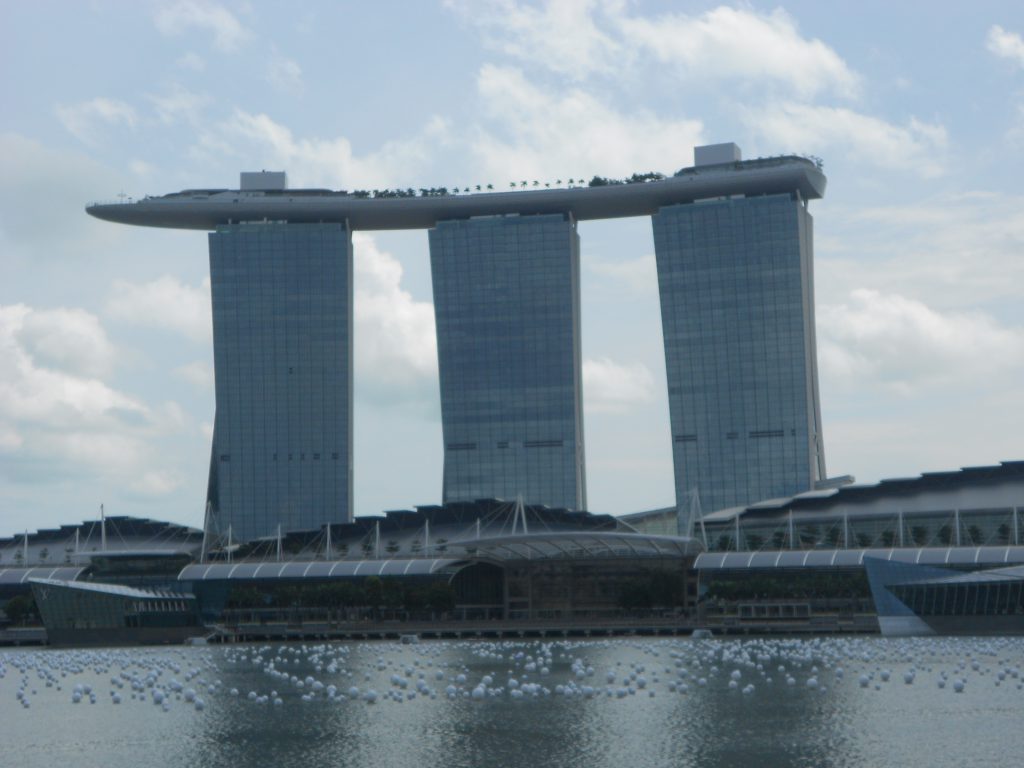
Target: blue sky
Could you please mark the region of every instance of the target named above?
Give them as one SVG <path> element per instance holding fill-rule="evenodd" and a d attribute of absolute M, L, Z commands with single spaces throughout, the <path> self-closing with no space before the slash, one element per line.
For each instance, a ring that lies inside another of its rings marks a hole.
<path fill-rule="evenodd" d="M 0 9 L 0 451 L 0 535 L 94 517 L 98 510 L 201 524 L 213 406 L 207 251 L 204 234 L 128 228 L 91 220 L 82 210 L 88 201 L 203 187 L 234 187 L 240 170 L 285 169 L 292 185 L 338 188 L 461 186 L 676 170 L 692 163 L 692 145 L 735 140 L 748 158 L 793 152 L 822 156 L 830 182 L 826 199 L 813 203 L 821 392 L 828 471 L 868 481 L 1024 457 L 1024 200 L 1018 188 L 1024 167 L 1024 11 L 1018 2 L 684 3 L 606 1 L 303 2 L 7 2 Z M 619 514 L 673 503 L 670 435 L 650 223 L 633 219 L 581 224 L 584 384 L 588 493 L 592 511 Z M 438 502 L 441 482 L 441 432 L 426 234 L 417 232 L 356 235 L 356 514 Z"/>

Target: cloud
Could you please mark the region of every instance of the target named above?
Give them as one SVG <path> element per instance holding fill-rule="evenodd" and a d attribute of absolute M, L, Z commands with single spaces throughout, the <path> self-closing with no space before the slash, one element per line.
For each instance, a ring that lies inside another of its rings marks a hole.
<path fill-rule="evenodd" d="M 169 36 L 177 36 L 194 29 L 213 33 L 215 46 L 223 52 L 232 52 L 253 35 L 230 11 L 221 6 L 211 2 L 198 2 L 198 0 L 180 0 L 171 4 L 162 6 L 156 13 L 155 22 L 158 30 L 163 34 Z"/>
<path fill-rule="evenodd" d="M 115 389 L 100 378 L 110 373 L 99 360 L 116 357 L 97 319 L 78 309 L 37 310 L 23 304 L 0 306 L 0 403 L 0 450 L 5 453 L 6 472 L 15 481 L 56 483 L 67 476 L 83 472 L 124 483 L 136 480 L 156 459 L 151 444 L 156 437 L 179 433 L 188 419 L 180 407 L 172 402 L 153 409 L 137 398 Z M 88 352 L 96 353 L 98 360 L 87 360 Z M 84 348 L 76 353 L 71 347 L 80 343 Z"/>
<path fill-rule="evenodd" d="M 649 402 L 653 399 L 654 387 L 654 379 L 649 369 L 641 363 L 619 364 L 606 357 L 583 360 L 583 381 L 584 405 L 588 411 L 599 412 L 626 412 L 636 405 Z"/>
<path fill-rule="evenodd" d="M 74 374 L 93 377 L 109 375 L 113 368 L 116 357 L 115 348 L 108 338 L 97 317 L 81 309 L 60 309 L 24 311 L 14 335 L 19 347 L 36 362 L 44 366 L 66 370 Z"/>
<path fill-rule="evenodd" d="M 829 208 L 824 222 L 818 214 L 816 232 L 830 231 L 828 240 L 818 237 L 816 274 L 822 302 L 837 303 L 847 300 L 845 295 L 831 295 L 832 286 L 854 286 L 913 297 L 928 297 L 928 303 L 941 309 L 1003 305 L 1019 308 L 1024 305 L 1024 261 L 1019 257 L 1024 247 L 1024 199 L 1018 196 L 976 192 L 968 192 L 952 195 L 941 195 L 902 205 L 892 204 L 863 208 Z"/>
<path fill-rule="evenodd" d="M 889 169 L 906 169 L 928 179 L 944 173 L 944 156 L 947 145 L 947 135 L 944 126 L 922 122 L 912 117 L 905 126 L 894 125 L 882 119 L 840 107 L 818 106 L 794 102 L 788 102 L 744 111 L 743 117 L 749 128 L 774 145 L 784 147 L 791 151 L 820 153 L 828 149 L 842 149 L 857 155 L 863 162 Z"/>
<path fill-rule="evenodd" d="M 579 82 L 595 75 L 621 76 L 646 57 L 661 68 L 670 67 L 682 78 L 693 83 L 740 81 L 762 87 L 766 83 L 782 85 L 803 99 L 826 91 L 845 97 L 857 96 L 861 81 L 836 52 L 820 40 L 802 37 L 795 20 L 781 8 L 765 14 L 749 8 L 721 6 L 699 15 L 669 13 L 650 18 L 631 15 L 623 0 L 552 0 L 536 5 L 504 0 L 486 2 L 451 0 L 446 5 L 483 32 L 484 44 L 522 62 L 524 67 L 540 67 Z"/>
<path fill-rule="evenodd" d="M 623 37 L 630 45 L 644 48 L 660 62 L 675 67 L 685 78 L 704 81 L 737 80 L 749 85 L 760 82 L 779 83 L 791 89 L 803 99 L 828 91 L 844 97 L 855 97 L 859 89 L 859 78 L 833 49 L 816 39 L 806 39 L 800 35 L 795 20 L 781 8 L 764 15 L 751 9 L 721 6 L 696 17 L 682 14 L 667 14 L 653 19 L 624 17 L 620 20 Z"/>
<path fill-rule="evenodd" d="M 180 378 L 200 389 L 212 391 L 214 387 L 214 371 L 212 366 L 208 363 L 201 361 L 193 361 L 175 369 L 174 374 Z"/>
<path fill-rule="evenodd" d="M 158 95 L 151 95 L 147 97 L 154 106 L 158 120 L 165 125 L 170 125 L 182 122 L 194 126 L 202 123 L 202 112 L 211 100 L 208 95 L 194 93 L 175 83 L 166 93 Z"/>
<path fill-rule="evenodd" d="M 993 25 L 989 30 L 986 40 L 986 47 L 989 52 L 998 57 L 1009 59 L 1024 68 L 1024 40 L 1019 34 L 1005 30 L 1000 25 Z"/>
<path fill-rule="evenodd" d="M 575 88 L 559 93 L 549 92 L 534 84 L 518 69 L 485 65 L 478 75 L 478 91 L 491 127 L 479 128 L 470 148 L 483 168 L 499 187 L 510 181 L 529 179 L 552 180 L 553 173 L 564 178 L 581 174 L 627 175 L 640 170 L 655 170 L 673 162 L 680 166 L 689 164 L 690 147 L 702 143 L 702 124 L 699 120 L 663 119 L 645 110 L 635 110 L 627 114 L 620 113 L 585 91 Z"/>
<path fill-rule="evenodd" d="M 201 56 L 194 52 L 189 51 L 177 59 L 176 64 L 180 68 L 196 72 L 203 72 L 206 68 L 206 62 Z"/>
<path fill-rule="evenodd" d="M 949 384 L 966 383 L 977 388 L 977 382 L 1017 380 L 1024 369 L 1024 327 L 1005 327 L 983 312 L 951 311 L 939 312 L 918 301 L 900 295 L 865 289 L 851 291 L 845 303 L 819 306 L 817 326 L 822 373 L 841 388 L 857 389 L 866 385 L 879 387 L 908 396 Z"/>
<path fill-rule="evenodd" d="M 0 241 L 7 239 L 37 268 L 39 263 L 65 254 L 93 254 L 106 248 L 117 233 L 116 228 L 103 225 L 83 213 L 83 202 L 94 199 L 98 189 L 118 190 L 125 180 L 83 154 L 52 149 L 31 138 L 9 133 L 0 135 L 0 207 Z M 3 254 L 8 260 L 14 255 L 10 249 Z"/>
<path fill-rule="evenodd" d="M 622 65 L 621 58 L 627 51 L 621 41 L 615 39 L 614 23 L 620 3 L 591 0 L 562 0 L 537 6 L 502 0 L 486 3 L 449 0 L 446 5 L 483 32 L 485 45 L 526 62 L 543 66 L 553 71 L 578 80 L 596 73 L 609 74 L 616 72 Z M 611 30 L 602 30 L 599 25 L 610 21 Z"/>
<path fill-rule="evenodd" d="M 112 293 L 106 304 L 106 313 L 109 317 L 141 327 L 157 328 L 177 332 L 197 342 L 209 341 L 212 337 L 212 327 L 209 277 L 204 278 L 199 286 L 189 286 L 170 274 L 140 285 L 119 280 L 113 284 Z"/>
<path fill-rule="evenodd" d="M 587 269 L 593 272 L 609 278 L 626 287 L 635 294 L 650 295 L 656 295 L 658 290 L 656 259 L 652 253 L 633 259 L 614 262 L 587 262 Z"/>
<path fill-rule="evenodd" d="M 254 114 L 237 109 L 230 118 L 220 122 L 202 134 L 192 154 L 202 157 L 216 157 L 219 162 L 228 157 L 244 158 L 251 167 L 288 168 L 290 182 L 297 186 L 345 187 L 349 189 L 405 186 L 418 183 L 416 179 L 435 163 L 439 150 L 449 142 L 449 127 L 447 122 L 437 117 L 431 118 L 418 134 L 406 139 L 385 142 L 377 151 L 364 156 L 355 156 L 348 138 L 297 138 L 289 128 L 265 114 Z M 428 183 L 437 184 L 435 178 Z"/>
<path fill-rule="evenodd" d="M 302 70 L 297 62 L 274 51 L 267 64 L 267 80 L 272 86 L 281 91 L 292 93 L 301 91 L 303 87 Z"/>
<path fill-rule="evenodd" d="M 90 100 L 71 105 L 57 105 L 56 112 L 58 118 L 66 130 L 83 142 L 90 143 L 96 141 L 99 127 L 123 126 L 133 130 L 138 122 L 135 109 L 123 101 L 101 97 L 97 97 Z"/>
<path fill-rule="evenodd" d="M 129 490 L 143 496 L 163 496 L 172 493 L 183 485 L 183 479 L 180 473 L 167 470 L 152 470 L 146 472 L 129 484 Z"/>
<path fill-rule="evenodd" d="M 401 285 L 403 270 L 401 265 L 394 257 L 380 249 L 372 236 L 364 233 L 354 233 L 354 286 L 355 372 L 358 395 L 374 401 L 389 402 L 406 399 L 432 403 L 437 397 L 437 354 L 433 306 L 428 302 L 416 301 Z"/>

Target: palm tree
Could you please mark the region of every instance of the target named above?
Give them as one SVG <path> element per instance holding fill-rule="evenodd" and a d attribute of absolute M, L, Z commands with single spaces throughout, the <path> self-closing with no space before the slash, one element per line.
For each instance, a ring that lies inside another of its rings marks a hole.
<path fill-rule="evenodd" d="M 538 187 L 539 185 L 540 184 L 538 180 L 534 180 L 533 183 L 533 187 Z"/>
<path fill-rule="evenodd" d="M 555 181 L 557 186 L 561 186 L 562 185 L 562 181 L 563 180 L 559 179 Z"/>
<path fill-rule="evenodd" d="M 477 184 L 474 189 L 478 192 L 482 191 L 481 190 L 481 185 Z"/>
<path fill-rule="evenodd" d="M 493 190 L 493 184 L 488 183 L 485 188 L 489 191 Z"/>
<path fill-rule="evenodd" d="M 528 183 L 526 180 L 521 180 L 520 185 L 522 188 L 526 188 Z"/>

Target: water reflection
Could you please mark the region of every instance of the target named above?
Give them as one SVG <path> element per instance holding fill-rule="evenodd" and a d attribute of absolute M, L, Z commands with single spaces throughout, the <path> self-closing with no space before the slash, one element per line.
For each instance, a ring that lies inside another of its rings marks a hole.
<path fill-rule="evenodd" d="M 6 727 L 0 765 L 53 766 L 71 762 L 126 767 L 152 762 L 165 766 L 307 766 L 311 764 L 352 767 L 499 766 L 534 768 L 541 765 L 645 768 L 657 766 L 790 765 L 1009 765 L 1024 748 L 1021 720 L 1024 641 L 975 639 L 896 641 L 872 639 L 806 641 L 618 641 L 542 645 L 538 643 L 429 643 L 419 646 L 368 644 L 294 646 L 121 650 L 89 655 L 55 651 L 16 651 L 0 654 L 0 720 Z M 151 688 L 113 706 L 110 679 L 123 673 L 140 680 L 159 669 L 158 688 L 174 679 L 196 688 L 208 703 L 201 713 L 173 694 L 167 711 L 152 702 Z M 382 698 L 375 704 L 349 698 L 301 700 L 308 689 L 267 673 L 269 665 L 291 677 L 314 678 L 339 688 L 375 688 Z M 469 691 L 487 674 L 505 691 L 482 700 L 444 695 L 448 684 Z M 508 694 L 508 678 L 546 686 L 552 694 L 514 700 Z M 70 703 L 73 685 L 91 685 L 98 703 Z M 943 674 L 968 680 L 963 695 L 936 685 Z M 558 685 L 594 688 L 592 698 L 555 694 Z M 248 692 L 282 697 L 281 706 L 250 702 Z M 420 676 L 436 696 L 410 696 Z M 393 674 L 408 681 L 404 690 L 391 685 Z M 526 671 L 526 655 L 538 659 L 537 670 Z M 860 674 L 871 678 L 866 688 L 857 683 Z M 401 690 L 401 703 L 384 695 Z M 902 679 L 910 669 L 916 672 L 911 684 Z M 26 710 L 16 692 L 31 702 Z"/>

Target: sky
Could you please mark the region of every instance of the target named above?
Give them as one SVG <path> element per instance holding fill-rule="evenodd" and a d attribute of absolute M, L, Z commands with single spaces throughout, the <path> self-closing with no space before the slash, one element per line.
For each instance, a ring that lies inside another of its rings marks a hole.
<path fill-rule="evenodd" d="M 100 511 L 202 525 L 214 408 L 209 268 L 205 233 L 116 226 L 85 215 L 86 203 L 203 187 L 236 188 L 240 170 L 287 170 L 290 185 L 342 189 L 484 185 L 676 171 L 693 163 L 692 146 L 734 140 L 747 158 L 792 153 L 819 155 L 829 180 L 825 199 L 814 202 L 817 332 L 826 459 L 830 475 L 853 474 L 859 483 L 1024 458 L 1024 21 L 1020 2 L 672 2 L 613 0 L 395 0 L 332 2 L 43 0 L 0 7 L 0 535 L 95 518 Z M 580 223 L 586 472 L 591 512 L 619 514 L 674 504 L 666 382 L 650 221 L 636 218 Z M 355 233 L 355 509 L 358 516 L 440 502 L 442 451 L 435 337 L 426 232 Z"/>

